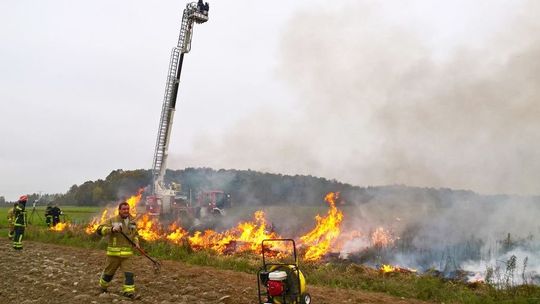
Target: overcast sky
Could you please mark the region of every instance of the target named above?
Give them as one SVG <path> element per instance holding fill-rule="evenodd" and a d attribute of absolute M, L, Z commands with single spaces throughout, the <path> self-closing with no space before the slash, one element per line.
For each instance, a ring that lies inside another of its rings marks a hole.
<path fill-rule="evenodd" d="M 221 0 L 210 3 L 210 21 L 195 28 L 191 51 L 185 58 L 169 153 L 169 168 L 201 167 L 249 169 L 288 174 L 311 174 L 363 186 L 392 184 L 469 189 L 482 193 L 540 194 L 537 183 L 540 177 L 540 1 L 447 1 L 243 1 Z M 146 1 L 0 0 L 0 195 L 12 201 L 22 194 L 43 191 L 47 193 L 65 193 L 71 185 L 106 177 L 113 170 L 151 168 L 171 48 L 176 46 L 184 1 Z"/>

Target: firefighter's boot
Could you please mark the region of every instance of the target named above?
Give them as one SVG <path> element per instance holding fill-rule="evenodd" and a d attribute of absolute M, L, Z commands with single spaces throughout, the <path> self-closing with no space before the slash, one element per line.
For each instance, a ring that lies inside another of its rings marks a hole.
<path fill-rule="evenodd" d="M 102 293 L 108 292 L 107 291 L 107 289 L 113 277 L 113 275 L 111 275 L 103 274 L 100 278 L 99 282 L 99 286 Z"/>
<path fill-rule="evenodd" d="M 124 284 L 122 288 L 123 296 L 127 297 L 131 299 L 135 299 L 136 298 L 134 280 L 134 274 L 131 272 L 124 272 L 125 280 Z"/>

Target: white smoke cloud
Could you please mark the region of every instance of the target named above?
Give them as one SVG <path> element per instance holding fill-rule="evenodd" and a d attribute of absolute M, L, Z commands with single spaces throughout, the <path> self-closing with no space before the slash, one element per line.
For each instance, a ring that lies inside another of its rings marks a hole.
<path fill-rule="evenodd" d="M 540 177 L 540 119 L 540 90 L 537 84 L 540 79 L 540 41 L 535 34 L 540 28 L 539 3 L 532 1 L 519 1 L 509 4 L 502 1 L 460 1 L 436 10 L 429 1 L 396 1 L 381 5 L 366 1 L 355 1 L 329 8 L 315 7 L 297 14 L 283 34 L 280 51 L 281 60 L 276 74 L 297 95 L 297 102 L 288 110 L 262 109 L 239 121 L 219 140 L 201 135 L 195 144 L 193 154 L 180 156 L 183 164 L 230 168 L 248 168 L 273 172 L 317 175 L 337 179 L 359 185 L 398 184 L 469 189 L 486 193 L 507 193 L 538 194 L 536 182 Z"/>

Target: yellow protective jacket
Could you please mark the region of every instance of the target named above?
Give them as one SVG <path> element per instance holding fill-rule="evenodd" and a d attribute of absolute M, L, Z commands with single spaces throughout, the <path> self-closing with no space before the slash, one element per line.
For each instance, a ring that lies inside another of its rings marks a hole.
<path fill-rule="evenodd" d="M 9 227 L 13 227 L 14 225 L 14 209 L 12 208 L 10 208 L 7 213 L 7 216 Z"/>
<path fill-rule="evenodd" d="M 109 256 L 130 257 L 133 253 L 132 244 L 119 232 L 113 232 L 112 227 L 117 224 L 122 225 L 122 232 L 136 244 L 139 244 L 137 226 L 133 218 L 129 216 L 127 222 L 118 215 L 101 223 L 95 231 L 100 235 L 109 237 L 107 251 L 107 255 Z"/>

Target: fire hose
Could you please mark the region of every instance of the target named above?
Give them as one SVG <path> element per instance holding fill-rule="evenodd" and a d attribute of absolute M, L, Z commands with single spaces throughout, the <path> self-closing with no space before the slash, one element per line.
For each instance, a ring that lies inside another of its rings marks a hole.
<path fill-rule="evenodd" d="M 144 256 L 148 259 L 153 263 L 154 271 L 155 273 L 159 273 L 161 268 L 161 262 L 151 257 L 140 247 L 132 240 L 121 230 L 119 230 L 119 234 L 120 233 L 127 239 L 130 244 L 140 252 L 140 254 Z"/>

